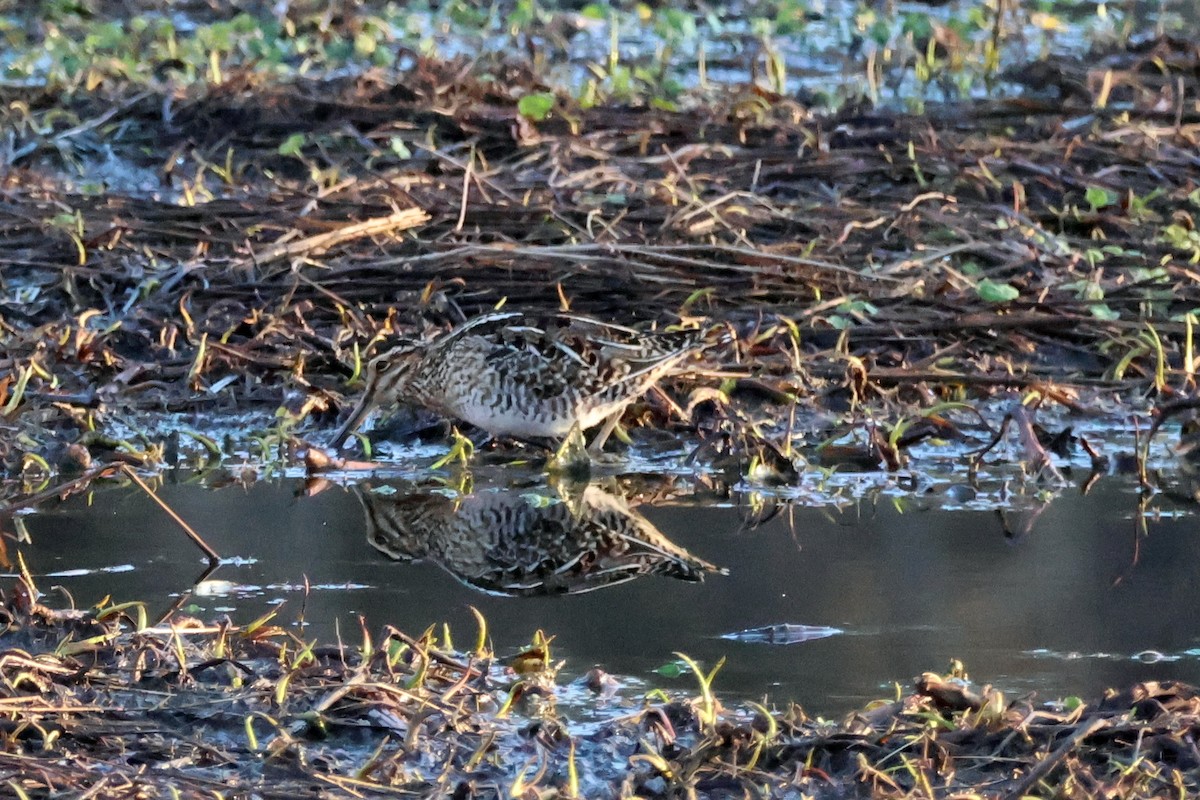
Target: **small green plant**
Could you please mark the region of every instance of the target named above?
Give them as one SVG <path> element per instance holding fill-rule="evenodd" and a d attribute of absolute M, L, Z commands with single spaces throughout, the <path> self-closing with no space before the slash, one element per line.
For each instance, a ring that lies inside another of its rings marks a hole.
<path fill-rule="evenodd" d="M 1180 223 L 1174 223 L 1164 227 L 1161 232 L 1160 239 L 1173 248 L 1188 254 L 1188 262 L 1194 264 L 1200 263 L 1200 231 Z"/>
<path fill-rule="evenodd" d="M 851 299 L 841 303 L 834 309 L 834 313 L 825 318 L 829 325 L 837 330 L 845 330 L 866 322 L 878 313 L 878 308 L 871 302 L 860 299 Z M 795 335 L 799 336 L 797 328 Z"/>
<path fill-rule="evenodd" d="M 1150 204 L 1166 192 L 1160 187 L 1155 189 L 1143 196 L 1139 196 L 1130 191 L 1128 195 L 1128 210 L 1129 216 L 1136 220 L 1143 221 L 1156 218 L 1156 214 L 1150 209 Z"/>
<path fill-rule="evenodd" d="M 76 249 L 79 265 L 85 264 L 87 260 L 87 247 L 85 241 L 84 221 L 81 213 L 77 210 L 66 212 L 60 212 L 47 220 L 50 226 L 62 232 L 70 238 Z"/>
<path fill-rule="evenodd" d="M 1017 299 L 1020 295 L 1019 290 L 1008 283 L 997 282 L 985 277 L 976 286 L 977 295 L 985 302 L 995 304 L 1005 304 Z"/>
<path fill-rule="evenodd" d="M 1085 192 L 1085 199 L 1089 206 L 1093 214 L 1097 213 L 1101 210 L 1115 205 L 1119 202 L 1120 196 L 1116 193 L 1105 188 L 1093 185 L 1088 187 Z"/>
<path fill-rule="evenodd" d="M 543 92 L 526 94 L 518 102 L 518 112 L 523 116 L 534 121 L 541 121 L 547 118 L 554 107 L 555 97 L 553 93 Z"/>
<path fill-rule="evenodd" d="M 707 674 L 693 659 L 682 653 L 676 651 L 675 655 L 688 666 L 696 677 L 700 692 L 696 710 L 697 716 L 702 726 L 706 729 L 711 729 L 716 723 L 719 705 L 712 691 L 712 683 L 717 673 L 724 665 L 726 659 L 722 657 Z"/>

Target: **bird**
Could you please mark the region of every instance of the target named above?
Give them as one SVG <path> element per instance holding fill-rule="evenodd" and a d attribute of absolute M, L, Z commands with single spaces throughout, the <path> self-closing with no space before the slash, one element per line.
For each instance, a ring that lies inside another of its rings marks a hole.
<path fill-rule="evenodd" d="M 404 562 L 424 560 L 436 563 L 464 584 L 490 594 L 517 596 L 583 593 L 653 574 L 693 583 L 702 582 L 707 573 L 726 575 L 728 571 L 697 557 L 669 540 L 650 521 L 630 507 L 626 498 L 589 483 L 576 496 L 564 498 L 523 489 L 484 488 L 451 499 L 441 490 L 382 494 L 358 486 L 355 490 L 364 510 L 367 542 L 391 559 Z"/>
<path fill-rule="evenodd" d="M 365 392 L 330 442 L 337 449 L 372 411 L 402 403 L 424 407 L 442 415 L 469 423 L 491 436 L 523 440 L 563 440 L 577 428 L 581 432 L 606 422 L 589 449 L 597 453 L 616 424 L 623 410 L 679 364 L 705 346 L 705 332 L 698 328 L 647 333 L 581 316 L 559 313 L 542 320 L 519 311 L 493 312 L 466 321 L 429 341 L 400 338 L 368 362 Z"/>

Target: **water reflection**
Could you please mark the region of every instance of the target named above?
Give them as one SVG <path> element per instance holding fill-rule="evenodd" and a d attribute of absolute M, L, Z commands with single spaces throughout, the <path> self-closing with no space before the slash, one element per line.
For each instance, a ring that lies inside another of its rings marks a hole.
<path fill-rule="evenodd" d="M 24 519 L 27 535 L 8 540 L 10 558 L 19 553 L 45 592 L 60 586 L 82 607 L 105 597 L 149 602 L 152 619 L 182 599 L 182 612 L 207 620 L 252 621 L 281 602 L 280 624 L 305 625 L 305 639 L 335 640 L 364 619 L 370 630 L 387 623 L 412 632 L 446 621 L 459 638 L 477 627 L 471 606 L 483 613 L 498 649 L 511 652 L 540 628 L 556 636 L 554 654 L 576 675 L 595 665 L 684 691 L 695 690 L 690 676 L 671 682 L 653 673 L 681 651 L 708 665 L 727 658 L 717 682 L 721 694 L 796 700 L 821 713 L 835 713 L 891 692 L 890 685 L 961 658 L 978 678 L 1014 693 L 1036 690 L 1042 698 L 1099 691 L 1143 679 L 1200 680 L 1200 548 L 1194 505 L 1176 506 L 1156 494 L 1148 505 L 1135 480 L 1103 478 L 1085 495 L 1075 489 L 1018 496 L 1001 482 L 982 483 L 967 496 L 954 484 L 873 493 L 861 487 L 871 476 L 845 475 L 794 498 L 739 492 L 717 497 L 684 480 L 645 481 L 628 475 L 583 494 L 586 501 L 564 501 L 537 476 L 476 470 L 477 488 L 456 502 L 425 489 L 413 497 L 335 488 L 307 498 L 298 479 L 211 491 L 178 475 L 159 495 L 227 559 L 202 593 L 188 593 L 205 560 L 169 518 L 139 490 L 109 487 L 48 505 Z M 711 562 L 729 569 L 729 575 L 695 582 L 653 576 L 616 583 L 615 575 L 709 571 Z M 365 543 L 364 508 L 373 506 L 378 518 L 373 536 L 407 563 L 389 561 Z M 507 515 L 528 520 L 528 528 L 500 532 L 495 522 Z M 463 519 L 473 515 L 482 522 L 458 538 Z M 490 563 L 494 552 L 509 552 L 508 567 Z M 610 580 L 601 591 L 562 595 Z M 567 542 L 588 542 L 592 549 L 570 551 Z M 516 479 L 523 487 L 486 488 Z M 529 574 L 547 582 L 532 590 Z M 843 631 L 815 639 L 811 631 Z"/>
<path fill-rule="evenodd" d="M 399 495 L 368 489 L 355 489 L 365 514 L 367 542 L 395 561 L 430 560 L 468 586 L 498 595 L 579 594 L 623 583 L 644 575 L 656 575 L 699 583 L 706 573 L 722 571 L 671 542 L 644 517 L 631 509 L 624 498 L 591 484 L 566 497 L 514 489 L 483 489 L 457 498 L 435 490 Z"/>

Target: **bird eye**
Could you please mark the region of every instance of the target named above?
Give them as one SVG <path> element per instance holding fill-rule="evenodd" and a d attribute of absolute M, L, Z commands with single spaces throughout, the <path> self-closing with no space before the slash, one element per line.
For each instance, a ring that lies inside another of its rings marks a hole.
<path fill-rule="evenodd" d="M 387 359 L 376 360 L 374 365 L 377 372 L 383 372 L 389 370 L 390 364 Z"/>

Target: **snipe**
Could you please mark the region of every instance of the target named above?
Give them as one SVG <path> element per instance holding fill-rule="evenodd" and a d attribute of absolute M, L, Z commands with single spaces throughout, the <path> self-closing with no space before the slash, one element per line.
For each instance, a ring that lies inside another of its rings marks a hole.
<path fill-rule="evenodd" d="M 646 333 L 573 315 L 556 315 L 541 323 L 518 312 L 498 312 L 472 319 L 430 341 L 403 340 L 374 358 L 367 367 L 366 391 L 331 443 L 339 447 L 371 411 L 400 403 L 415 404 L 467 422 L 492 435 L 529 439 L 563 439 L 577 426 L 583 431 L 606 421 L 592 448 L 602 445 L 625 407 L 651 388 L 654 383 L 703 346 L 704 333 L 698 330 Z"/>

